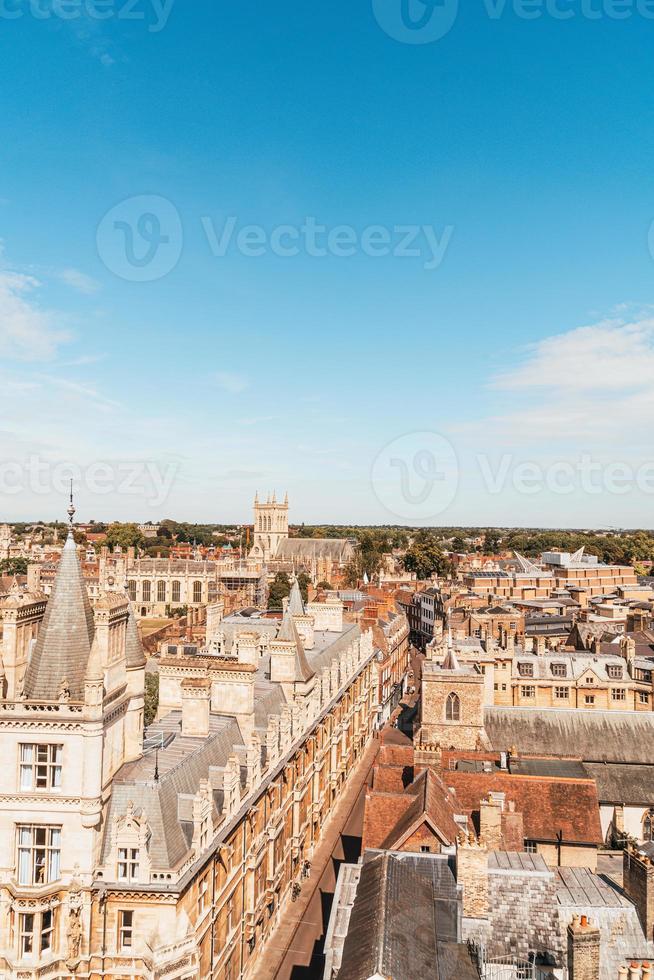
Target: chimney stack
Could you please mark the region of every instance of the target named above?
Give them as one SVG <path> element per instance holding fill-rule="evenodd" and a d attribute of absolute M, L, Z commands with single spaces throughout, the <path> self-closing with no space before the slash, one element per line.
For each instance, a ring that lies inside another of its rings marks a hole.
<path fill-rule="evenodd" d="M 600 930 L 584 915 L 580 916 L 574 915 L 567 931 L 569 980 L 600 980 Z"/>
<path fill-rule="evenodd" d="M 186 737 L 205 737 L 209 736 L 210 719 L 211 683 L 209 678 L 187 678 L 181 683 L 182 703 L 182 735 Z"/>

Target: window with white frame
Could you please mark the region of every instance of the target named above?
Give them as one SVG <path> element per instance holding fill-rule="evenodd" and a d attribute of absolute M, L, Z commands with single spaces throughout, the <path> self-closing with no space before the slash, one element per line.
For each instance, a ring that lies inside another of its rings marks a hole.
<path fill-rule="evenodd" d="M 565 686 L 556 686 L 554 690 L 555 694 L 555 699 L 563 700 L 569 698 L 569 687 Z"/>
<path fill-rule="evenodd" d="M 118 860 L 117 877 L 119 881 L 125 881 L 134 882 L 139 880 L 139 861 L 140 853 L 138 848 L 124 847 L 118 848 Z"/>
<path fill-rule="evenodd" d="M 18 954 L 19 959 L 35 959 L 49 952 L 53 948 L 55 917 L 53 910 L 45 910 L 41 912 L 29 913 L 19 913 L 17 928 Z"/>
<path fill-rule="evenodd" d="M 626 688 L 613 688 L 611 691 L 612 700 L 619 701 L 626 701 Z"/>
<path fill-rule="evenodd" d="M 525 685 L 521 687 L 521 696 L 524 698 L 535 698 L 536 692 L 535 686 L 531 685 Z"/>
<path fill-rule="evenodd" d="M 61 784 L 63 745 L 54 744 L 23 744 L 19 746 L 20 762 L 20 791 L 61 789 Z"/>
<path fill-rule="evenodd" d="M 641 692 L 643 691 L 639 692 L 639 702 L 642 704 L 649 704 L 649 694 L 646 692 Z"/>
<path fill-rule="evenodd" d="M 60 874 L 61 826 L 18 825 L 17 830 L 18 858 L 18 880 L 21 885 L 39 885 L 58 880 Z"/>
<path fill-rule="evenodd" d="M 134 912 L 130 910 L 120 910 L 118 916 L 118 939 L 119 949 L 123 950 L 132 948 L 133 942 L 133 934 Z"/>
<path fill-rule="evenodd" d="M 524 840 L 524 848 L 525 852 L 533 854 L 537 853 L 537 842 L 529 840 Z"/>

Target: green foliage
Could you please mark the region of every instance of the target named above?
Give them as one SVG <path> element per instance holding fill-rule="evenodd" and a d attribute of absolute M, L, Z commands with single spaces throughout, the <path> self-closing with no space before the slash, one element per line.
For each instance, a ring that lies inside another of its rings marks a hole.
<path fill-rule="evenodd" d="M 449 561 L 443 553 L 439 542 L 430 531 L 421 531 L 416 537 L 404 556 L 403 563 L 406 570 L 415 573 L 418 579 L 428 579 L 435 573 L 441 576 L 451 573 L 451 569 Z"/>
<path fill-rule="evenodd" d="M 322 590 L 330 591 L 334 587 L 332 587 L 331 583 L 328 582 L 323 580 L 317 584 L 317 589 Z"/>
<path fill-rule="evenodd" d="M 145 680 L 144 711 L 144 720 L 146 729 L 155 719 L 159 702 L 159 677 L 158 673 L 145 673 Z"/>
<path fill-rule="evenodd" d="M 124 551 L 130 547 L 139 548 L 142 544 L 144 539 L 136 524 L 130 523 L 123 524 L 115 523 L 108 526 L 106 544 L 112 549 L 119 545 Z"/>
<path fill-rule="evenodd" d="M 308 600 L 308 588 L 311 583 L 311 578 L 308 574 L 304 572 L 300 572 L 297 577 L 298 584 L 299 586 L 303 601 L 306 603 Z"/>
<path fill-rule="evenodd" d="M 27 574 L 28 562 L 26 558 L 19 557 L 17 558 L 8 558 L 0 561 L 0 573 L 10 575 L 23 576 Z"/>
<path fill-rule="evenodd" d="M 289 578 L 286 573 L 280 572 L 275 577 L 269 588 L 268 608 L 276 610 L 282 608 L 282 600 L 289 596 L 291 587 Z"/>

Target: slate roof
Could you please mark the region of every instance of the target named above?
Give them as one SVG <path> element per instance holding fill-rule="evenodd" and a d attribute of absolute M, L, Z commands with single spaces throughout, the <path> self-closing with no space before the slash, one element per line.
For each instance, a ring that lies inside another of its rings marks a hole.
<path fill-rule="evenodd" d="M 479 974 L 465 945 L 459 943 L 459 904 L 456 883 L 445 859 L 435 856 L 366 852 L 343 949 L 339 980 L 365 980 L 377 976 L 403 980 L 415 980 L 419 977 L 431 977 L 437 980 L 478 980 Z"/>
<path fill-rule="evenodd" d="M 73 536 L 69 534 L 63 549 L 56 576 L 37 639 L 25 676 L 24 693 L 30 700 L 57 701 L 64 681 L 69 687 L 71 699 L 75 701 L 84 700 L 84 679 L 94 633 L 94 621 Z"/>
<path fill-rule="evenodd" d="M 353 549 L 354 545 L 350 539 L 327 538 L 323 539 L 303 538 L 290 538 L 281 540 L 278 546 L 275 558 L 279 560 L 306 559 L 327 559 L 339 562 L 345 560 Z"/>
<path fill-rule="evenodd" d="M 652 763 L 651 745 L 654 741 L 654 714 L 650 712 L 635 712 L 559 709 L 537 709 L 493 706 L 484 708 L 485 729 L 495 751 L 510 751 L 514 745 L 521 754 L 546 755 L 580 758 L 586 762 L 605 762 L 640 764 Z"/>
<path fill-rule="evenodd" d="M 591 777 L 596 780 L 599 801 L 603 803 L 654 807 L 654 765 L 635 765 L 595 763 L 586 763 L 585 768 Z"/>

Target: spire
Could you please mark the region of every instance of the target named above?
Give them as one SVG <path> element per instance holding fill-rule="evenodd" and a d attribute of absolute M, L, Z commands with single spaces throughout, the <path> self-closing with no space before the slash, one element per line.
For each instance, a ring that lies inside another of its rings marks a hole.
<path fill-rule="evenodd" d="M 126 642 L 125 651 L 127 668 L 140 668 L 146 665 L 146 658 L 133 611 L 132 605 L 130 602 L 128 619 L 126 629 Z"/>
<path fill-rule="evenodd" d="M 98 682 L 104 680 L 104 672 L 100 648 L 97 636 L 93 640 L 89 657 L 86 667 L 85 678 L 85 682 Z"/>
<path fill-rule="evenodd" d="M 27 699 L 57 701 L 61 691 L 62 683 L 66 680 L 72 700 L 83 700 L 84 679 L 94 634 L 94 621 L 72 532 L 72 520 L 74 509 L 72 502 L 69 511 L 71 526 L 62 554 L 53 588 L 25 676 L 24 692 Z"/>
<path fill-rule="evenodd" d="M 258 490 L 255 492 L 254 505 L 257 506 L 258 506 L 259 503 Z"/>
<path fill-rule="evenodd" d="M 307 660 L 302 641 L 296 627 L 289 607 L 285 614 L 278 634 L 275 640 L 294 644 L 296 649 L 295 666 L 295 682 L 306 682 L 314 676 L 315 672 L 310 666 Z"/>
<path fill-rule="evenodd" d="M 453 647 L 449 645 L 447 653 L 441 665 L 441 670 L 458 671 L 460 667 Z"/>
<path fill-rule="evenodd" d="M 272 503 L 275 504 L 277 503 L 276 498 L 276 492 L 277 491 L 273 490 L 272 497 Z"/>
<path fill-rule="evenodd" d="M 288 491 L 286 491 L 284 501 L 284 505 L 287 506 L 288 506 Z"/>
<path fill-rule="evenodd" d="M 73 481 L 71 478 L 70 485 L 70 502 L 68 507 L 67 512 L 69 519 L 69 536 L 72 536 L 73 532 L 73 521 L 76 510 L 74 506 L 73 497 Z"/>
<path fill-rule="evenodd" d="M 289 597 L 288 610 L 293 616 L 301 616 L 305 613 L 301 592 L 297 578 L 294 578 Z"/>

